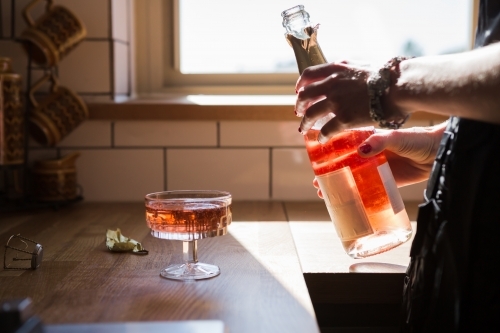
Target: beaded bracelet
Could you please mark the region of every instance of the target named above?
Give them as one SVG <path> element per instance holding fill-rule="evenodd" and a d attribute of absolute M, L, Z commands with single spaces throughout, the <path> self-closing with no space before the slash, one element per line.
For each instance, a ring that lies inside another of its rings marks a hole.
<path fill-rule="evenodd" d="M 387 120 L 381 105 L 381 98 L 384 93 L 390 86 L 390 69 L 395 66 L 398 66 L 401 61 L 409 59 L 408 57 L 399 56 L 391 59 L 377 72 L 370 75 L 367 81 L 368 92 L 370 101 L 370 116 L 373 121 L 377 122 L 381 128 L 398 129 L 406 122 L 410 115 L 408 115 L 391 120 Z"/>

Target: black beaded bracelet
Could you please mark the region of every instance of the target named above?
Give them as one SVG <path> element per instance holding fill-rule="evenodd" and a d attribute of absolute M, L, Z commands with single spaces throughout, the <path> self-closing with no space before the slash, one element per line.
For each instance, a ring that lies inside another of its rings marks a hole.
<path fill-rule="evenodd" d="M 408 115 L 389 120 L 387 119 L 382 108 L 381 102 L 381 98 L 384 93 L 390 86 L 390 69 L 395 66 L 398 66 L 400 62 L 401 62 L 410 58 L 399 56 L 391 59 L 377 72 L 370 75 L 367 81 L 368 92 L 370 101 L 370 116 L 373 121 L 377 122 L 381 128 L 398 129 L 406 122 L 410 115 Z"/>

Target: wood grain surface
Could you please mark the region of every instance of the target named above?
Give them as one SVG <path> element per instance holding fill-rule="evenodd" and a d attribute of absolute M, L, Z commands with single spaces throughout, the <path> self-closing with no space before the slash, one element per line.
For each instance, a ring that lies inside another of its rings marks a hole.
<path fill-rule="evenodd" d="M 11 235 L 19 233 L 42 244 L 45 252 L 42 265 L 38 270 L 20 271 L 0 270 L 0 300 L 24 297 L 32 297 L 35 311 L 47 324 L 216 319 L 224 322 L 229 332 L 319 332 L 318 324 L 325 333 L 329 328 L 366 327 L 387 328 L 392 332 L 397 322 L 404 267 L 408 264 L 409 242 L 387 253 L 362 260 L 351 259 L 344 252 L 323 202 L 319 200 L 312 202 L 237 202 L 233 204 L 233 222 L 229 227 L 229 235 L 199 241 L 199 261 L 221 266 L 221 275 L 209 280 L 187 283 L 163 279 L 159 275 L 160 270 L 171 263 L 181 261 L 181 242 L 157 239 L 151 236 L 144 219 L 144 208 L 142 203 L 81 203 L 58 210 L 44 210 L 0 215 L 0 244 L 4 244 Z M 121 228 L 123 234 L 141 242 L 150 253 L 146 256 L 109 252 L 105 245 L 105 231 L 109 229 Z M 411 220 L 416 218 L 416 203 L 405 203 Z"/>
<path fill-rule="evenodd" d="M 220 265 L 221 275 L 212 279 L 195 282 L 182 282 L 166 280 L 159 276 L 159 271 L 170 263 L 181 261 L 181 242 L 156 239 L 151 236 L 144 220 L 144 206 L 140 203 L 82 203 L 55 211 L 40 211 L 1 215 L 0 220 L 0 243 L 5 244 L 10 235 L 19 233 L 43 245 L 46 254 L 40 269 L 25 271 L 16 276 L 5 270 L 0 270 L 0 300 L 24 297 L 32 297 L 37 315 L 47 324 L 140 321 L 218 319 L 223 321 L 230 332 L 319 332 L 312 305 L 307 290 L 282 203 L 263 202 L 259 203 L 237 203 L 233 205 L 234 219 L 228 235 L 199 241 L 199 261 Z M 149 252 L 146 256 L 109 252 L 105 246 L 105 229 L 118 227 L 127 236 L 140 241 Z"/>

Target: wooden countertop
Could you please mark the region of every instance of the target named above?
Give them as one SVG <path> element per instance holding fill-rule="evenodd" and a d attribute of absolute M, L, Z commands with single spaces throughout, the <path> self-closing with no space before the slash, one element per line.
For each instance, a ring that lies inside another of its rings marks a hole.
<path fill-rule="evenodd" d="M 409 255 L 412 239 L 396 248 L 378 255 L 362 259 L 353 259 L 346 255 L 336 233 L 336 232 L 322 201 L 302 203 L 285 203 L 291 231 L 293 236 L 304 276 L 320 327 L 383 327 L 384 329 L 376 332 L 397 332 L 403 287 L 404 273 L 409 263 Z M 416 219 L 418 202 L 405 203 L 408 215 L 412 221 Z M 416 223 L 412 222 L 413 232 L 412 238 L 416 230 Z"/>
<path fill-rule="evenodd" d="M 0 300 L 23 297 L 32 297 L 36 313 L 46 324 L 108 322 L 196 320 L 211 319 L 223 320 L 229 332 L 319 332 L 318 321 L 320 326 L 335 326 L 336 318 L 322 312 L 332 310 L 332 306 L 345 308 L 344 304 L 381 303 L 393 304 L 400 299 L 400 269 L 390 273 L 349 273 L 350 264 L 364 262 L 383 262 L 403 266 L 407 264 L 408 243 L 386 254 L 355 262 L 342 252 L 322 200 L 310 203 L 288 202 L 233 202 L 233 220 L 228 235 L 199 241 L 199 261 L 220 265 L 221 275 L 212 279 L 187 283 L 162 279 L 158 272 L 170 263 L 181 261 L 181 242 L 156 239 L 152 237 L 144 221 L 143 203 L 81 203 L 55 211 L 51 210 L 6 214 L 0 215 L 0 244 L 5 244 L 11 235 L 19 233 L 43 245 L 45 253 L 41 267 L 36 270 L 22 271 L 0 270 Z M 119 227 L 126 236 L 139 240 L 150 253 L 146 256 L 109 252 L 105 246 L 105 231 Z M 341 327 L 353 324 L 341 318 Z M 376 284 L 363 285 L 357 291 L 360 282 Z M 335 285 L 330 285 L 332 275 L 334 279 Z M 378 324 L 386 325 L 387 320 Z"/>

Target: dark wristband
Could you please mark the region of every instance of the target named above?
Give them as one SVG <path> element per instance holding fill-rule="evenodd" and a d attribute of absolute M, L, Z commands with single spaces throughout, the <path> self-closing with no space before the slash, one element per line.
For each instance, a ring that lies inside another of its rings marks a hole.
<path fill-rule="evenodd" d="M 400 62 L 409 59 L 408 57 L 396 57 L 391 59 L 377 72 L 371 74 L 367 80 L 367 84 L 370 103 L 370 116 L 373 121 L 377 122 L 381 128 L 398 129 L 406 122 L 409 117 L 409 115 L 400 116 L 393 119 L 387 119 L 387 116 L 382 108 L 381 99 L 385 92 L 391 85 L 390 74 L 391 67 L 398 66 Z"/>

